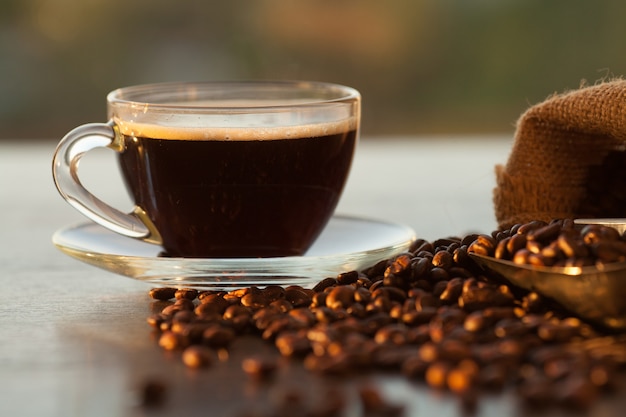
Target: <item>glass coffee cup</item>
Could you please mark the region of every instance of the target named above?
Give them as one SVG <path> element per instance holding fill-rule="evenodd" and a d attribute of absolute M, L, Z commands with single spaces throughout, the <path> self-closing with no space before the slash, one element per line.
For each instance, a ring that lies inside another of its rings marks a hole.
<path fill-rule="evenodd" d="M 82 125 L 69 132 L 58 145 L 53 159 L 53 177 L 60 194 L 75 208 L 94 222 L 122 235 L 162 245 L 164 256 L 203 258 L 234 258 L 298 256 L 304 254 L 321 232 L 333 214 L 347 180 L 359 134 L 360 118 L 360 94 L 352 88 L 329 83 L 286 81 L 169 83 L 136 86 L 118 89 L 107 95 L 108 122 Z M 78 167 L 81 157 L 90 149 L 106 147 L 116 151 L 122 176 L 135 207 L 131 213 L 124 213 L 102 201 L 84 187 L 79 178 Z"/>

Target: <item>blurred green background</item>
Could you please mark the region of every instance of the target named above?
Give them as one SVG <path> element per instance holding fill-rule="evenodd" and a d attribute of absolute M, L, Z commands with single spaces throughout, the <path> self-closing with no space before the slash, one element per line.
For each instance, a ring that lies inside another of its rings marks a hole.
<path fill-rule="evenodd" d="M 406 135 L 512 133 L 517 117 L 530 105 L 541 101 L 551 94 L 626 73 L 626 2 L 609 0 L 386 0 L 257 0 L 253 1 L 141 0 L 1 0 L 0 11 L 0 138 L 59 138 L 71 128 L 84 122 L 105 121 L 105 94 L 114 88 L 141 83 L 180 80 L 259 79 L 299 79 L 333 81 L 358 88 L 363 96 L 363 136 Z"/>

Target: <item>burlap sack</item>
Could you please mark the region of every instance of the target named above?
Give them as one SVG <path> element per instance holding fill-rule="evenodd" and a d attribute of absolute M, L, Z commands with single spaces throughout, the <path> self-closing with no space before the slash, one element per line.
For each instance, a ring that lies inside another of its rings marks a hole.
<path fill-rule="evenodd" d="M 512 151 L 506 164 L 496 166 L 496 187 L 494 191 L 495 214 L 500 227 L 507 228 L 515 224 L 536 220 L 548 221 L 557 218 L 608 217 L 626 217 L 626 80 L 614 80 L 553 96 L 541 103 L 531 107 L 518 119 Z"/>

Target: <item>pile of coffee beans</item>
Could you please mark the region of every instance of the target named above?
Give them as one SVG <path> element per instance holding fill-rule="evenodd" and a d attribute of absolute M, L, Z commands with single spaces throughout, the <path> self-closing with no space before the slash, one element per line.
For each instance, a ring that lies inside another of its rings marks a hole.
<path fill-rule="evenodd" d="M 542 221 L 534 221 L 524 224 L 517 224 L 509 229 L 496 232 L 491 235 L 480 235 L 469 247 L 470 252 L 512 261 L 518 264 L 527 264 L 535 266 L 587 266 L 626 261 L 626 236 L 622 236 L 616 229 L 601 225 L 576 225 L 573 220 L 556 220 L 549 223 Z"/>
<path fill-rule="evenodd" d="M 216 353 L 225 350 L 238 336 L 253 335 L 273 344 L 280 355 L 300 359 L 307 370 L 323 375 L 350 375 L 379 370 L 401 372 L 409 379 L 422 381 L 432 388 L 457 394 L 463 409 L 473 410 L 481 393 L 513 389 L 525 405 L 540 407 L 557 404 L 566 407 L 587 408 L 603 392 L 613 388 L 616 375 L 626 361 L 623 337 L 605 334 L 564 311 L 541 295 L 507 285 L 498 277 L 486 275 L 468 256 L 469 251 L 514 259 L 521 250 L 536 254 L 529 249 L 535 242 L 544 249 L 538 253 L 547 258 L 547 247 L 557 247 L 554 264 L 570 258 L 565 245 L 551 242 L 572 238 L 570 222 L 532 223 L 491 234 L 439 239 L 432 242 L 417 240 L 408 251 L 361 271 L 352 271 L 324 279 L 311 289 L 294 286 L 283 287 L 272 285 L 262 288 L 253 287 L 224 292 L 188 289 L 158 288 L 151 290 L 150 296 L 167 304 L 161 311 L 149 317 L 147 322 L 157 330 L 159 344 L 164 350 L 180 352 L 183 363 L 192 368 L 209 367 Z M 251 377 L 262 379 L 275 372 L 278 362 L 249 357 L 241 366 Z M 582 236 L 582 242 L 591 241 L 594 232 L 598 238 L 605 233 L 590 227 Z M 584 257 L 597 256 L 602 252 L 591 242 Z M 510 243 L 524 238 L 525 245 Z M 337 409 L 328 415 L 341 415 Z"/>

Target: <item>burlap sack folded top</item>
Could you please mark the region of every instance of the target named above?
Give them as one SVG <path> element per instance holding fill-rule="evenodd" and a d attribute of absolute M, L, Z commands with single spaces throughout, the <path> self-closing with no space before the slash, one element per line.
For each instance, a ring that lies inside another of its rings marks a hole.
<path fill-rule="evenodd" d="M 614 80 L 553 96 L 541 103 L 529 108 L 518 121 L 512 150 L 506 165 L 496 165 L 496 187 L 494 191 L 495 214 L 500 227 L 507 228 L 515 224 L 536 220 L 548 221 L 557 218 L 606 217 L 626 217 L 626 80 Z"/>

